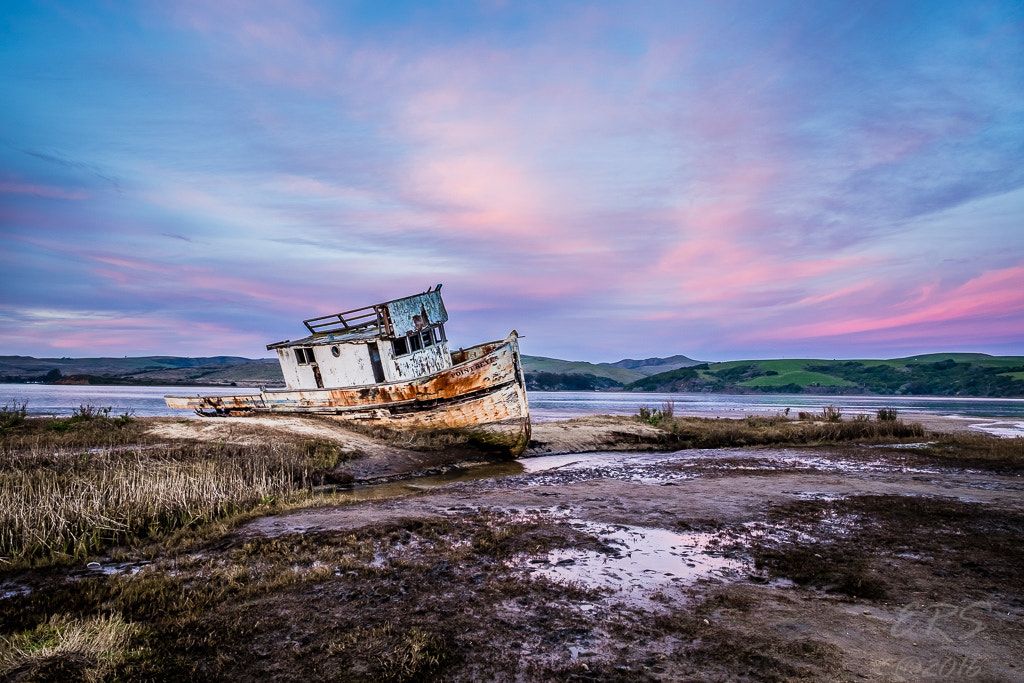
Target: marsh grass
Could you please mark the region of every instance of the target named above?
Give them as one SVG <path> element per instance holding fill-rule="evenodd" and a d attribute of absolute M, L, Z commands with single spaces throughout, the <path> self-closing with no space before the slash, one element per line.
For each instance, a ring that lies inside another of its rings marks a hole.
<path fill-rule="evenodd" d="M 640 406 L 638 410 L 638 417 L 643 421 L 654 426 L 658 426 L 665 422 L 669 422 L 674 418 L 675 402 L 670 399 L 663 402 L 660 408 L 651 408 L 647 406 Z"/>
<path fill-rule="evenodd" d="M 0 408 L 0 431 L 6 430 L 20 425 L 24 423 L 27 415 L 27 402 L 23 401 L 20 405 L 16 401 L 2 405 Z"/>
<path fill-rule="evenodd" d="M 917 455 L 955 466 L 1002 470 L 1018 470 L 1024 467 L 1024 438 L 1002 438 L 979 432 L 960 431 L 951 433 L 927 432 L 920 423 L 905 423 L 897 418 L 898 412 L 895 408 L 878 409 L 875 420 L 864 414 L 853 415 L 850 419 L 842 419 L 840 410 L 827 408 L 820 414 L 799 413 L 795 421 L 781 414 L 769 417 L 749 416 L 741 420 L 687 417 L 661 421 L 658 426 L 666 432 L 664 439 L 669 446 L 681 448 L 713 448 L 767 445 L 805 445 L 855 443 L 878 444 L 927 441 L 901 450 L 904 455 Z M 644 420 L 642 413 L 637 419 Z"/>
<path fill-rule="evenodd" d="M 676 448 L 714 448 L 784 444 L 807 445 L 848 442 L 885 442 L 904 439 L 920 439 L 925 437 L 925 430 L 920 424 L 897 421 L 875 421 L 861 417 L 852 420 L 832 419 L 838 410 L 813 421 L 802 418 L 794 421 L 783 415 L 767 416 L 749 416 L 740 420 L 690 417 L 659 418 L 656 425 L 663 431 L 664 446 Z M 637 419 L 650 423 L 642 412 Z"/>
<path fill-rule="evenodd" d="M 63 555 L 79 559 L 113 544 L 151 537 L 162 531 L 181 527 L 190 528 L 257 505 L 267 497 L 285 496 L 301 485 L 301 473 L 293 471 L 285 455 L 270 449 L 240 449 L 216 460 L 199 451 L 188 459 L 137 453 L 70 454 L 61 467 L 39 467 L 25 457 L 4 464 L 0 477 L 0 553 L 15 558 Z M 52 464 L 55 459 L 46 456 L 45 461 Z"/>
<path fill-rule="evenodd" d="M 41 676 L 49 680 L 60 678 L 67 680 L 100 681 L 107 679 L 109 673 L 129 655 L 128 647 L 138 628 L 124 621 L 117 613 L 78 619 L 56 614 L 32 630 L 7 637 L 0 637 L 0 673 L 12 680 L 36 680 Z"/>
<path fill-rule="evenodd" d="M 326 483 L 341 483 L 346 474 L 334 470 L 347 456 L 333 444 L 323 441 L 299 443 L 265 440 L 249 445 L 202 442 L 155 443 L 135 422 L 119 424 L 117 418 L 94 416 L 74 423 L 72 429 L 52 428 L 57 419 L 29 417 L 21 427 L 0 433 L 0 568 L 76 561 L 115 545 L 133 544 L 178 530 L 194 529 L 256 509 L 289 505 L 317 498 L 311 488 Z"/>
<path fill-rule="evenodd" d="M 396 627 L 391 621 L 382 625 L 369 628 L 358 627 L 331 642 L 327 649 L 328 656 L 337 655 L 346 656 L 357 661 L 374 661 L 380 664 L 374 673 L 375 680 L 388 681 L 405 681 L 426 679 L 437 672 L 453 655 L 450 643 L 438 633 L 418 627 Z"/>
<path fill-rule="evenodd" d="M 881 408 L 877 411 L 876 416 L 879 421 L 896 421 L 898 414 L 898 409 L 894 407 L 887 407 L 885 408 Z"/>
<path fill-rule="evenodd" d="M 5 429 L 0 429 L 0 456 L 33 451 L 85 448 L 108 448 L 120 446 L 139 446 L 158 442 L 155 438 L 147 434 L 148 428 L 144 421 L 138 420 L 127 413 L 119 417 L 111 418 L 108 411 L 100 414 L 90 413 L 87 407 L 83 407 L 67 418 L 49 418 L 27 417 Z"/>
<path fill-rule="evenodd" d="M 824 407 L 821 415 L 821 419 L 827 422 L 842 422 L 842 414 L 841 409 L 833 405 Z"/>
<path fill-rule="evenodd" d="M 1007 469 L 1018 470 L 1024 467 L 1024 438 L 1001 438 L 979 432 L 933 433 L 929 441 L 911 450 L 914 453 L 943 461 L 953 465 L 986 469 Z"/>

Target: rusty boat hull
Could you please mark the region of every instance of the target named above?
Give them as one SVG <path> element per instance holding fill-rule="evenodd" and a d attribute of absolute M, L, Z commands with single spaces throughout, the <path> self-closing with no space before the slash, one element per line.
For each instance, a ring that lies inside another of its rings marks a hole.
<path fill-rule="evenodd" d="M 379 424 L 397 429 L 417 429 L 465 435 L 482 447 L 518 458 L 526 448 L 530 438 L 529 410 L 516 332 L 508 337 L 451 353 L 453 367 L 431 374 L 404 381 L 347 387 L 289 390 L 263 390 L 258 393 L 220 396 L 165 396 L 169 408 L 193 410 L 203 416 L 238 416 L 260 414 L 302 414 Z"/>

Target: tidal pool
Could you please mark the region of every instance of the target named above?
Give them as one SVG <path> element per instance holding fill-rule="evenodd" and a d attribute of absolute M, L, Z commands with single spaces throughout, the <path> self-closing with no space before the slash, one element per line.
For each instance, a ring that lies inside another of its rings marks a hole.
<path fill-rule="evenodd" d="M 612 553 L 561 548 L 550 552 L 546 557 L 524 560 L 523 568 L 534 576 L 541 576 L 558 582 L 579 584 L 587 588 L 608 590 L 614 599 L 630 603 L 646 603 L 671 588 L 682 588 L 700 581 L 732 581 L 745 577 L 753 568 L 749 562 L 724 556 L 713 548 L 721 540 L 717 534 L 692 532 L 678 533 L 664 529 L 616 524 L 602 524 L 578 520 L 569 520 L 574 528 L 597 537 L 605 544 L 614 548 Z"/>

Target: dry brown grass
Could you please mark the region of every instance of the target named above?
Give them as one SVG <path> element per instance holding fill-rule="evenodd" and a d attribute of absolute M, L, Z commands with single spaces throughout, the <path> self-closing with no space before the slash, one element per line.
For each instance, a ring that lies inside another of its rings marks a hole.
<path fill-rule="evenodd" d="M 81 448 L 94 448 L 149 444 L 157 441 L 146 434 L 146 424 L 127 415 L 113 418 L 107 416 L 90 414 L 87 406 L 69 418 L 26 418 L 0 429 L 0 455 L 45 450 L 61 450 Z"/>
<path fill-rule="evenodd" d="M 935 433 L 929 436 L 929 442 L 915 449 L 915 453 L 939 459 L 959 466 L 974 467 L 984 469 L 1018 469 L 1024 466 L 1024 438 L 1001 438 L 978 432 Z"/>
<path fill-rule="evenodd" d="M 199 447 L 191 458 L 168 457 L 168 452 L 102 452 L 95 454 L 67 454 L 63 463 L 49 454 L 38 460 L 30 457 L 8 458 L 0 466 L 0 553 L 13 558 L 64 555 L 81 558 L 112 543 L 153 536 L 158 531 L 197 525 L 284 496 L 299 488 L 287 457 L 272 446 L 266 449 L 233 449 L 213 459 Z"/>
<path fill-rule="evenodd" d="M 920 424 L 891 420 L 856 419 L 852 420 L 830 419 L 822 421 L 792 420 L 781 415 L 771 417 L 749 416 L 744 419 L 727 419 L 688 417 L 662 418 L 656 425 L 665 432 L 665 445 L 677 448 L 716 448 L 781 444 L 812 445 L 825 443 L 858 442 L 886 442 L 924 438 L 925 430 Z"/>
<path fill-rule="evenodd" d="M 105 681 L 111 671 L 126 658 L 131 640 L 138 629 L 116 614 L 75 619 L 62 615 L 55 615 L 32 630 L 8 637 L 0 637 L 0 674 L 12 680 L 34 680 L 38 678 L 92 681 Z"/>
<path fill-rule="evenodd" d="M 335 471 L 345 454 L 328 441 L 282 442 L 267 440 L 251 445 L 199 442 L 153 443 L 133 421 L 121 423 L 108 418 L 83 421 L 66 430 L 59 420 L 29 418 L 20 428 L 0 433 L 0 566 L 69 561 L 88 556 L 114 544 L 132 543 L 178 529 L 193 529 L 261 506 L 269 509 L 314 499 L 313 486 L 341 482 L 345 477 Z"/>

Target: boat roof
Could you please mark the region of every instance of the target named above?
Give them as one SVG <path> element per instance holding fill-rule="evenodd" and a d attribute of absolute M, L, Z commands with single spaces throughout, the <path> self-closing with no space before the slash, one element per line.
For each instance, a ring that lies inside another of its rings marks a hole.
<path fill-rule="evenodd" d="M 335 314 L 307 319 L 302 321 L 311 334 L 297 341 L 287 340 L 267 345 L 268 350 L 286 347 L 330 344 L 336 342 L 354 342 L 382 337 L 393 338 L 405 336 L 431 326 L 446 322 L 448 317 L 440 296 L 441 283 L 421 293 Z"/>
<path fill-rule="evenodd" d="M 297 340 L 286 340 L 267 345 L 268 350 L 286 347 L 302 346 L 325 345 L 341 342 L 353 342 L 376 339 L 382 336 L 380 328 L 366 328 L 345 333 L 331 333 L 310 335 Z"/>

